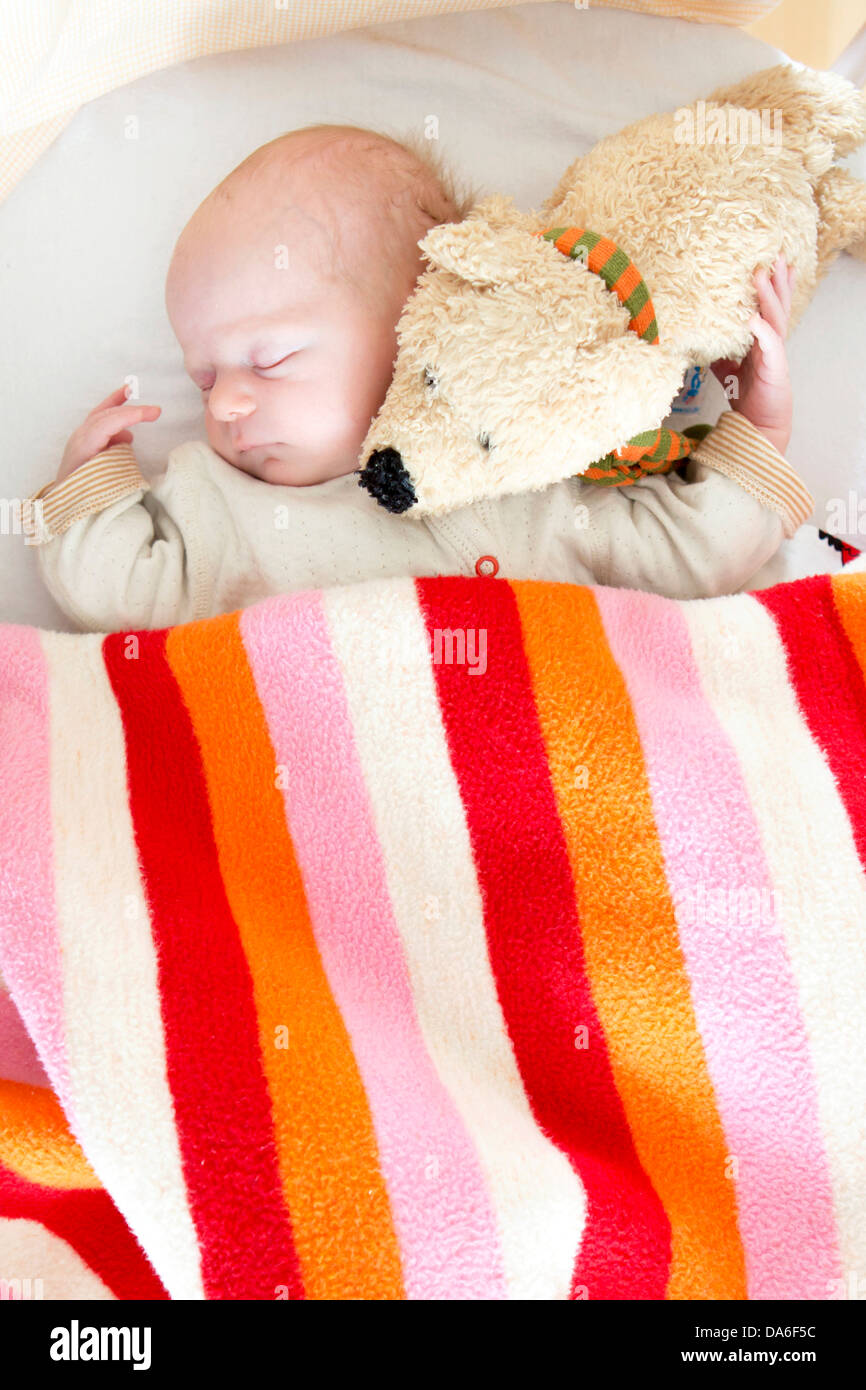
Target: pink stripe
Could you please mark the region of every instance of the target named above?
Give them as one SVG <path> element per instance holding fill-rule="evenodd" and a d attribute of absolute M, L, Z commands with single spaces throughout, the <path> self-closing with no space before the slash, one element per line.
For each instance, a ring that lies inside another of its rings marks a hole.
<path fill-rule="evenodd" d="M 53 832 L 50 793 L 50 734 L 47 669 L 37 628 L 0 624 L 0 887 L 0 968 L 31 1036 L 36 1038 L 53 1085 L 74 1128 L 64 1033 L 61 965 L 53 879 Z"/>
<path fill-rule="evenodd" d="M 244 611 L 239 625 L 268 723 L 278 765 L 286 768 L 285 812 L 304 879 L 312 924 L 329 983 L 348 1030 L 368 1098 L 400 1246 L 407 1296 L 417 1299 L 503 1299 L 507 1290 L 494 1213 L 477 1155 L 455 1107 L 427 1053 L 416 1016 L 410 981 L 388 894 L 385 868 L 354 740 L 341 672 L 332 649 L 320 596 L 304 592 Z M 376 696 L 372 674 L 369 694 Z"/>
<path fill-rule="evenodd" d="M 734 1171 L 749 1293 L 751 1299 L 822 1299 L 839 1269 L 831 1186 L 821 1134 L 809 1048 L 756 823 L 733 750 L 703 694 L 683 616 L 674 604 L 651 595 L 600 589 L 596 592 L 611 649 L 626 681 L 639 730 L 672 897 L 679 907 L 679 935 L 691 983 L 692 999 Z M 758 890 L 761 907 L 757 924 L 727 910 L 729 890 Z M 720 913 L 695 896 L 698 890 L 725 890 L 725 905 Z"/>
<path fill-rule="evenodd" d="M 5 990 L 0 989 L 0 1079 L 41 1087 L 49 1086 L 48 1078 L 40 1061 L 33 1042 L 28 1033 L 20 1014 L 11 997 Z"/>

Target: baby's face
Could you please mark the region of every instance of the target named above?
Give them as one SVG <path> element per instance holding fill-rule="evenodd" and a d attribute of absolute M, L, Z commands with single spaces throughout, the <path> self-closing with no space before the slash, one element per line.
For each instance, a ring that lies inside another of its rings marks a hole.
<path fill-rule="evenodd" d="M 229 206 L 190 223 L 179 242 L 168 276 L 166 300 L 170 320 L 183 351 L 185 368 L 202 393 L 208 442 L 226 461 L 264 481 L 284 485 L 310 485 L 356 470 L 363 440 L 387 393 L 396 354 L 396 321 L 415 280 L 404 272 L 377 302 L 337 274 L 320 220 L 305 207 L 284 208 L 277 228 L 268 215 L 258 216 L 237 197 Z"/>

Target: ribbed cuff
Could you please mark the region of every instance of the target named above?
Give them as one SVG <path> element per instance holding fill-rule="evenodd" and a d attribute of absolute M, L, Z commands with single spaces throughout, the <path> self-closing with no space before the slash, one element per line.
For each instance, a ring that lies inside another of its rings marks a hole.
<path fill-rule="evenodd" d="M 26 500 L 22 525 L 26 545 L 45 544 L 62 534 L 77 520 L 100 511 L 133 491 L 149 490 L 150 485 L 139 470 L 132 447 L 126 442 L 110 447 L 78 467 L 62 481 L 48 483 Z"/>
<path fill-rule="evenodd" d="M 746 417 L 732 410 L 724 411 L 715 427 L 700 444 L 690 457 L 730 477 L 761 503 L 776 510 L 782 518 L 785 537 L 790 538 L 813 512 L 814 498 L 784 457 Z"/>

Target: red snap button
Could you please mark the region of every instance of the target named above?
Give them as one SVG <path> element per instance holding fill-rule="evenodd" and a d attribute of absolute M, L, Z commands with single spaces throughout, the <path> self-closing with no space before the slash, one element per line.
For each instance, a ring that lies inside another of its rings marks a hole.
<path fill-rule="evenodd" d="M 483 555 L 477 560 L 475 568 L 476 574 L 480 577 L 488 577 L 495 576 L 498 572 L 499 567 L 496 557 L 491 555 Z"/>

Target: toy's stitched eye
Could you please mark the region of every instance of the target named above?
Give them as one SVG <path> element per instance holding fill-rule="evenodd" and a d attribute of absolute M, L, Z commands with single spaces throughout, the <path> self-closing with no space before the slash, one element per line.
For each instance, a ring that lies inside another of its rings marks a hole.
<path fill-rule="evenodd" d="M 432 389 L 438 385 L 438 380 L 432 369 L 428 366 L 426 366 L 423 371 L 423 379 L 425 384 Z"/>
<path fill-rule="evenodd" d="M 482 448 L 489 451 L 490 447 L 491 447 L 489 435 L 486 433 L 482 433 L 479 437 L 478 441 Z"/>

